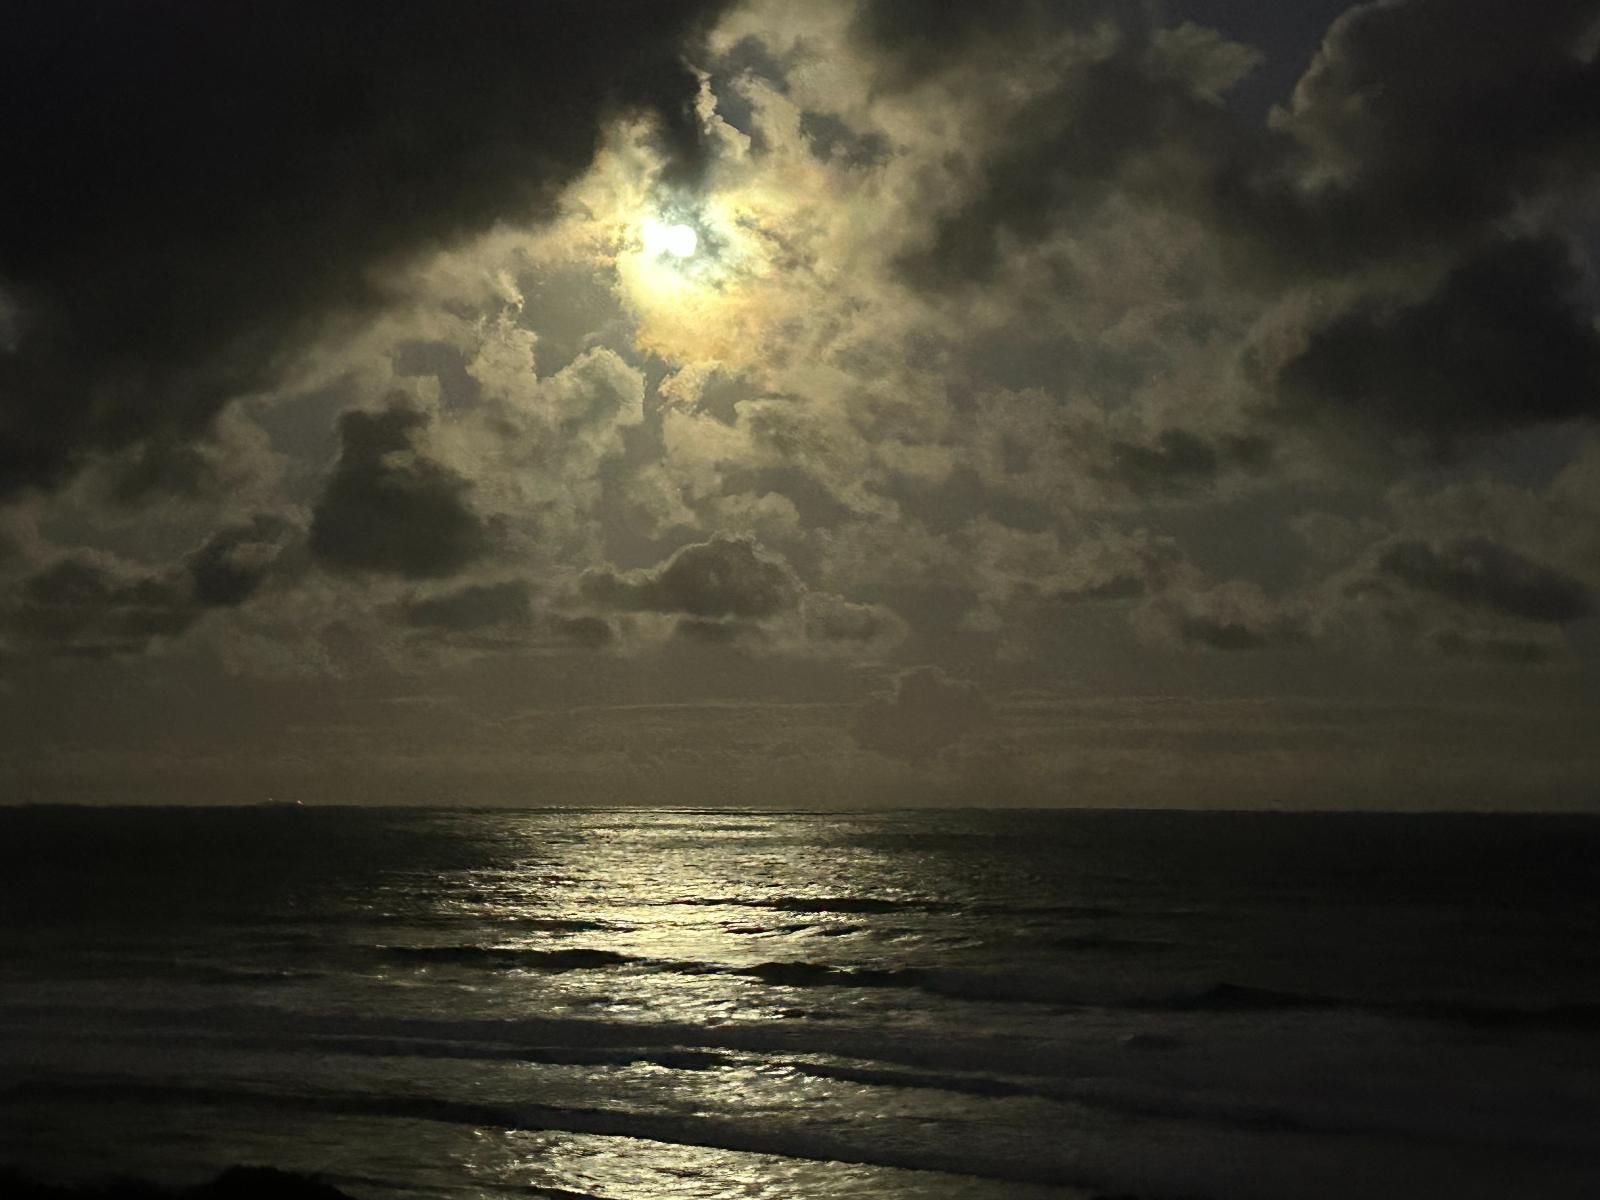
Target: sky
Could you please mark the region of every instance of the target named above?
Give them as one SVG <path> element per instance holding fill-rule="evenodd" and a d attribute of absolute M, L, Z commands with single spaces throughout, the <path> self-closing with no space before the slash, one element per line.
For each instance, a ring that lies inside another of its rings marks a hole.
<path fill-rule="evenodd" d="M 484 0 L 467 6 L 411 0 L 63 0 L 6 10 L 0 104 L 0 794 L 12 801 L 720 805 L 1115 805 L 1360 808 L 1600 808 L 1600 219 L 1600 0 L 1381 0 L 1377 3 L 1057 0 Z"/>

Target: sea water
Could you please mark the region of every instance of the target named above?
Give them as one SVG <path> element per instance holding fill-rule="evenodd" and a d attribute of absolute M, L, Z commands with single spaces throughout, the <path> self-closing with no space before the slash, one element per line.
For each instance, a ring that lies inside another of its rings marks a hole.
<path fill-rule="evenodd" d="M 920 811 L 863 814 L 650 810 L 261 809 L 0 809 L 0 1160 L 57 1180 L 129 1174 L 182 1185 L 242 1161 L 318 1173 L 357 1197 L 952 1200 L 1119 1195 L 1288 1200 L 1600 1196 L 1600 820 L 1582 817 Z"/>

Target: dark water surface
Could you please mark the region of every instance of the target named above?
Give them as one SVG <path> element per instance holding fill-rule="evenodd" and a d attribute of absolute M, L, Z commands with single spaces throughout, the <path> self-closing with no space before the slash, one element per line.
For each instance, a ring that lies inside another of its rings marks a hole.
<path fill-rule="evenodd" d="M 0 1158 L 61 1179 L 120 1172 L 190 1183 L 240 1160 L 322 1173 L 357 1196 L 975 1200 L 1096 1195 L 1303 1200 L 1600 1197 L 1600 820 L 1578 817 L 906 812 L 859 815 L 665 811 L 169 810 L 0 809 Z"/>

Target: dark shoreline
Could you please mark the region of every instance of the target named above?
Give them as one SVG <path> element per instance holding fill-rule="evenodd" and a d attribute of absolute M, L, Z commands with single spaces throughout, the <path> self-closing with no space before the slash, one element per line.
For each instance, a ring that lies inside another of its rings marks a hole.
<path fill-rule="evenodd" d="M 0 1196 L 7 1200 L 358 1200 L 350 1194 L 316 1177 L 264 1167 L 231 1166 L 209 1182 L 190 1187 L 163 1187 L 143 1180 L 118 1178 L 92 1183 L 60 1184 L 46 1183 L 19 1169 L 0 1166 Z M 1095 1193 L 1091 1200 L 1144 1200 L 1148 1198 L 1125 1193 Z M 536 1188 L 528 1189 L 532 1195 L 557 1194 Z M 1202 1200 L 1198 1197 L 1185 1197 L 1180 1200 Z"/>
<path fill-rule="evenodd" d="M 0 1168 L 0 1195 L 9 1200 L 356 1200 L 349 1194 L 317 1178 L 264 1167 L 236 1166 L 228 1168 L 211 1181 L 188 1188 L 163 1187 L 141 1180 L 119 1178 L 90 1183 L 56 1184 L 41 1181 L 28 1173 L 12 1168 Z"/>

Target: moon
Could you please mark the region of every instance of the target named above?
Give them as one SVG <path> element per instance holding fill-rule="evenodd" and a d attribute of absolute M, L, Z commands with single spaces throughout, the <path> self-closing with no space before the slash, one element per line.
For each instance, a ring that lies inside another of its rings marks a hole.
<path fill-rule="evenodd" d="M 698 244 L 698 235 L 693 227 L 679 223 L 668 223 L 652 220 L 644 224 L 642 232 L 644 248 L 651 255 L 666 255 L 677 258 L 689 258 L 695 254 Z"/>

